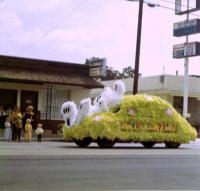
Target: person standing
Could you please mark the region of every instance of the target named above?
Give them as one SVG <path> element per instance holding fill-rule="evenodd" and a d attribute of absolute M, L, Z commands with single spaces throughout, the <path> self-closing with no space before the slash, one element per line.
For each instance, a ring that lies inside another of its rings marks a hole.
<path fill-rule="evenodd" d="M 21 141 L 21 137 L 22 121 L 22 115 L 20 111 L 20 107 L 19 106 L 15 106 L 14 111 L 12 113 L 12 118 L 11 116 L 12 120 L 12 140 L 15 141 L 17 140 L 19 142 Z"/>
<path fill-rule="evenodd" d="M 5 112 L 8 117 L 12 112 L 12 107 L 10 105 L 6 110 Z"/>
<path fill-rule="evenodd" d="M 26 122 L 24 132 L 25 130 L 25 135 L 24 133 L 25 137 L 25 142 L 30 142 L 32 138 L 32 130 L 31 119 L 27 119 Z"/>
<path fill-rule="evenodd" d="M 5 116 L 6 113 L 5 112 L 2 105 L 0 105 L 0 116 Z"/>
<path fill-rule="evenodd" d="M 27 119 L 31 119 L 31 124 L 33 128 L 34 117 L 33 108 L 33 106 L 29 105 L 26 109 L 24 114 L 23 115 L 23 130 L 25 128 L 26 122 Z"/>
<path fill-rule="evenodd" d="M 4 122 L 6 114 L 4 110 L 2 105 L 0 105 L 0 128 L 3 128 L 4 126 Z"/>
<path fill-rule="evenodd" d="M 9 142 L 12 138 L 11 124 L 11 120 L 9 116 L 8 116 L 5 121 L 4 126 L 5 127 L 4 136 L 5 140 L 7 140 Z"/>
<path fill-rule="evenodd" d="M 38 143 L 41 142 L 42 142 L 42 136 L 44 132 L 43 127 L 42 129 L 42 125 L 40 122 L 37 126 L 36 131 L 35 129 L 35 133 L 37 136 Z"/>

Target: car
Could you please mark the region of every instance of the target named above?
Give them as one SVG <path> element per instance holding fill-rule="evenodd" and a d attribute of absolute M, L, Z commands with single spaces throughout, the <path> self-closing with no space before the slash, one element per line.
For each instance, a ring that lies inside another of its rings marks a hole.
<path fill-rule="evenodd" d="M 95 113 L 91 116 L 86 117 L 80 124 L 75 125 L 71 128 L 67 128 L 65 124 L 63 127 L 63 135 L 65 140 L 69 141 L 73 141 L 80 147 L 88 147 L 92 142 L 96 142 L 100 148 L 112 148 L 116 142 L 126 142 L 130 143 L 132 142 L 141 143 L 144 147 L 149 148 L 153 147 L 157 143 L 165 143 L 166 148 L 178 148 L 183 143 L 187 143 L 190 141 L 194 141 L 197 137 L 197 131 L 189 124 L 187 120 L 180 115 L 171 104 L 157 96 L 142 94 L 138 94 L 136 95 L 125 95 L 118 105 L 113 106 L 106 112 Z"/>

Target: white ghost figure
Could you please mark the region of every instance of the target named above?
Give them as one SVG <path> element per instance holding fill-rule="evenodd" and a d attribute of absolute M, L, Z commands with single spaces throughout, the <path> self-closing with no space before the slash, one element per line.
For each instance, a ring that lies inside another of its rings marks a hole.
<path fill-rule="evenodd" d="M 102 98 L 97 97 L 94 101 L 94 105 L 92 105 L 92 103 L 91 98 L 86 98 L 80 101 L 80 107 L 78 111 L 78 114 L 76 120 L 76 124 L 79 124 L 85 117 L 93 115 L 95 113 L 101 112 L 105 112 L 109 110 L 104 99 Z"/>
<path fill-rule="evenodd" d="M 75 103 L 71 101 L 66 101 L 68 102 L 63 103 L 61 107 L 61 113 L 63 116 L 63 118 L 65 122 L 66 126 L 70 128 L 71 127 L 75 124 L 76 119 L 78 111 L 77 112 L 77 107 Z"/>
<path fill-rule="evenodd" d="M 112 89 L 109 87 L 105 87 L 102 93 L 100 94 L 101 98 L 105 99 L 106 103 L 108 107 L 113 106 L 119 103 L 123 98 L 123 96 L 125 92 L 125 86 L 123 81 L 119 80 L 115 82 L 113 86 L 113 89 Z"/>
<path fill-rule="evenodd" d="M 93 104 L 93 108 L 92 106 L 93 110 L 93 113 L 103 112 L 107 112 L 109 109 L 106 103 L 106 100 L 100 96 L 99 96 L 95 98 Z"/>
<path fill-rule="evenodd" d="M 86 117 L 92 115 L 92 109 L 91 98 L 86 98 L 80 101 L 80 107 L 78 111 L 78 114 L 76 120 L 76 124 L 78 124 Z"/>

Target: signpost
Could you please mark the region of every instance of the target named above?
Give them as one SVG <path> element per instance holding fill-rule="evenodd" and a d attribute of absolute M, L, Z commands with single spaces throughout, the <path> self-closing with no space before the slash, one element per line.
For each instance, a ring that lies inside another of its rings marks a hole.
<path fill-rule="evenodd" d="M 106 76 L 106 59 L 104 58 L 96 58 L 92 57 L 94 58 L 88 59 L 86 60 L 86 64 L 89 65 L 89 75 L 90 77 L 99 78 L 103 76 Z"/>
<path fill-rule="evenodd" d="M 181 15 L 192 12 L 200 10 L 200 0 L 190 0 L 190 5 L 187 9 L 187 0 L 175 0 L 175 14 L 180 15 Z"/>
<path fill-rule="evenodd" d="M 191 57 L 200 55 L 200 42 L 190 42 L 192 43 L 187 43 L 175 45 L 173 47 L 173 58 L 180 58 Z"/>
<path fill-rule="evenodd" d="M 200 19 L 193 19 L 191 20 L 187 20 L 182 22 L 174 23 L 173 28 L 173 36 L 179 37 L 187 35 L 195 34 L 200 32 Z"/>
<path fill-rule="evenodd" d="M 200 10 L 200 0 L 175 0 L 175 14 L 179 15 L 186 14 L 187 14 L 187 20 L 182 22 L 176 23 L 174 24 L 174 28 L 173 32 L 174 36 L 186 36 L 186 41 L 184 44 L 174 45 L 173 48 L 173 58 L 183 58 L 185 59 L 184 66 L 185 69 L 184 74 L 184 82 L 183 111 L 183 117 L 187 118 L 191 116 L 188 112 L 188 81 L 189 61 L 189 57 L 196 56 L 200 55 L 200 47 L 199 42 L 196 42 L 188 43 L 188 35 L 194 34 L 200 32 L 200 28 L 199 19 L 197 19 L 189 20 L 189 13 L 195 11 Z"/>

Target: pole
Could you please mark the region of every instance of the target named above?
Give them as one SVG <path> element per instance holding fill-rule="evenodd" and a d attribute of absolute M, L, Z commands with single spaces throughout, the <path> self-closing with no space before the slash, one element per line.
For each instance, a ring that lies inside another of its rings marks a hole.
<path fill-rule="evenodd" d="M 46 97 L 47 95 L 46 100 L 46 115 L 45 124 L 45 128 L 47 128 L 48 115 L 49 107 L 49 86 L 47 83 L 46 89 L 47 87 L 46 92 Z"/>
<path fill-rule="evenodd" d="M 184 61 L 184 91 L 183 106 L 183 116 L 184 118 L 188 118 L 189 117 L 188 114 L 188 79 L 189 63 L 189 59 L 187 56 Z M 187 11 L 189 10 L 189 0 L 187 0 Z M 187 20 L 189 20 L 189 12 L 187 12 L 187 16 Z M 188 36 L 186 36 L 186 45 L 188 42 Z"/>
<path fill-rule="evenodd" d="M 138 90 L 138 86 L 139 70 L 139 66 L 140 52 L 141 36 L 142 26 L 142 22 L 143 6 L 143 0 L 140 0 L 139 3 L 139 7 L 138 20 L 137 37 L 136 47 L 135 60 L 135 69 L 134 67 L 135 71 L 134 78 L 133 91 L 133 95 L 137 94 Z"/>

